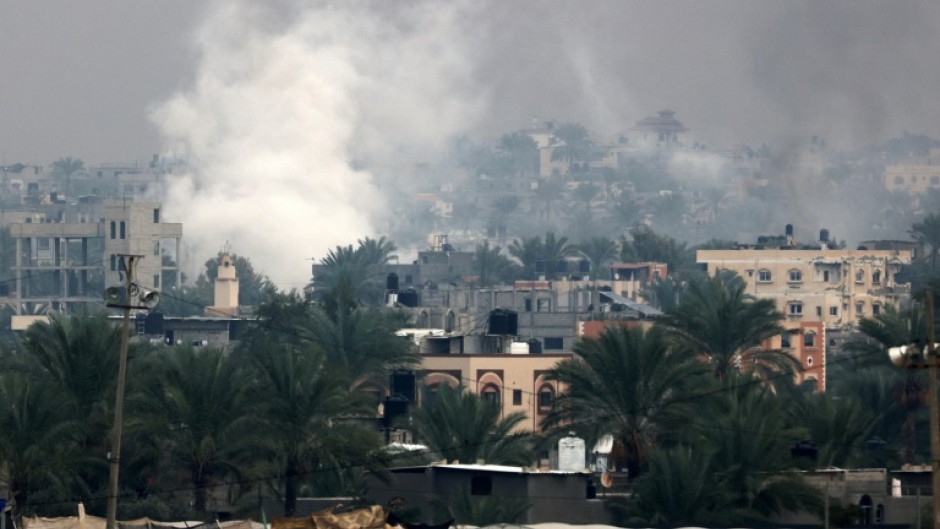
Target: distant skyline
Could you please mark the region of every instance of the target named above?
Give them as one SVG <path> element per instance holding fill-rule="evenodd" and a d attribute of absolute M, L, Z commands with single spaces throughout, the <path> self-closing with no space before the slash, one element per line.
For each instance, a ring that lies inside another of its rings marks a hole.
<path fill-rule="evenodd" d="M 482 142 L 546 119 L 579 122 L 603 140 L 662 109 L 670 108 L 690 130 L 682 139 L 716 148 L 767 143 L 775 154 L 804 151 L 812 136 L 822 136 L 833 149 L 879 144 L 906 131 L 940 137 L 939 69 L 934 67 L 940 52 L 940 2 L 861 0 L 762 2 L 731 0 L 709 2 L 597 0 L 579 2 L 497 1 L 258 2 L 250 0 L 83 1 L 0 2 L 0 162 L 48 165 L 61 156 L 79 157 L 88 165 L 148 161 L 156 153 L 188 160 L 188 172 L 168 178 L 164 209 L 166 220 L 184 222 L 187 261 L 198 267 L 226 241 L 281 286 L 303 286 L 310 276 L 309 263 L 332 249 L 378 233 L 378 216 L 390 209 L 388 187 L 405 194 L 428 190 L 425 182 L 408 182 L 409 166 L 437 163 L 449 139 L 461 134 Z M 805 175 L 796 169 L 786 174 L 794 198 L 802 197 Z M 813 200 L 798 200 L 806 210 L 787 213 L 815 218 L 821 210 Z M 825 225 L 836 228 L 855 219 L 826 219 Z"/>
<path fill-rule="evenodd" d="M 533 118 L 579 121 L 598 133 L 609 134 L 665 107 L 673 108 L 691 130 L 691 136 L 717 147 L 725 144 L 779 141 L 786 136 L 823 135 L 832 141 L 875 142 L 907 131 L 940 136 L 940 105 L 931 92 L 940 84 L 940 71 L 933 67 L 940 49 L 940 4 L 931 1 L 737 2 L 639 2 L 591 1 L 574 4 L 526 2 L 467 4 L 463 40 L 469 47 L 448 51 L 467 64 L 467 92 L 481 99 L 465 133 L 483 139 L 529 124 Z M 50 0 L 41 2 L 1 1 L 0 10 L 0 163 L 48 163 L 61 156 L 79 157 L 91 163 L 145 160 L 166 148 L 167 142 L 149 116 L 152 108 L 195 83 L 201 51 L 199 28 L 227 3 L 176 0 L 119 2 Z M 283 2 L 282 20 L 264 19 L 273 26 L 291 18 L 305 3 Z M 372 10 L 393 10 L 400 4 L 371 3 Z"/>

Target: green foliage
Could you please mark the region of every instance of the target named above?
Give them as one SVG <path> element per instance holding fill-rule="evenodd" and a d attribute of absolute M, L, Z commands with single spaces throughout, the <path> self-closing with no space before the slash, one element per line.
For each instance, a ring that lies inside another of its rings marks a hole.
<path fill-rule="evenodd" d="M 555 407 L 546 418 L 544 425 L 547 429 L 574 430 L 593 441 L 605 434 L 612 434 L 615 438 L 617 463 L 626 466 L 630 476 L 635 477 L 645 470 L 648 457 L 662 432 L 681 423 L 690 414 L 689 401 L 683 398 L 685 392 L 707 384 L 703 366 L 688 349 L 671 349 L 661 328 L 649 330 L 612 325 L 598 339 L 581 339 L 574 346 L 575 358 L 560 362 L 551 377 L 567 386 L 567 391 L 557 398 Z"/>
<path fill-rule="evenodd" d="M 401 425 L 412 430 L 417 441 L 427 446 L 431 452 L 449 461 L 473 464 L 480 460 L 493 464 L 527 466 L 534 460 L 532 433 L 516 431 L 527 418 L 523 412 L 514 412 L 501 417 L 502 411 L 500 405 L 483 400 L 479 395 L 466 391 L 462 387 L 452 388 L 446 384 L 441 384 L 436 392 L 425 394 L 425 404 L 413 411 L 408 425 Z"/>

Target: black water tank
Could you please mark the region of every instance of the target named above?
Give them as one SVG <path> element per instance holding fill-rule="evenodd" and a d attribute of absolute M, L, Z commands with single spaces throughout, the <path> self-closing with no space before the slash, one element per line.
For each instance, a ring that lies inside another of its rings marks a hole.
<path fill-rule="evenodd" d="M 829 240 L 829 230 L 827 229 L 821 229 L 820 231 L 819 238 L 820 242 L 828 242 Z"/>
<path fill-rule="evenodd" d="M 542 354 L 542 345 L 541 341 L 535 338 L 532 338 L 526 341 L 529 347 L 529 354 Z"/>
<path fill-rule="evenodd" d="M 589 273 L 591 268 L 589 260 L 585 259 L 581 259 L 578 263 L 578 269 L 579 273 L 584 274 Z"/>
<path fill-rule="evenodd" d="M 415 376 L 412 370 L 397 370 L 392 373 L 390 383 L 390 387 L 392 395 L 404 398 L 411 402 L 415 402 L 416 390 Z"/>
<path fill-rule="evenodd" d="M 488 334 L 495 335 L 515 335 L 518 331 L 518 316 L 515 311 L 500 309 L 496 309 L 491 312 L 489 317 Z"/>
<path fill-rule="evenodd" d="M 787 237 L 792 237 L 793 235 L 793 225 L 791 224 L 786 224 L 785 229 L 785 233 Z"/>
<path fill-rule="evenodd" d="M 386 287 L 388 291 L 396 292 L 399 287 L 399 279 L 397 273 L 389 273 L 387 277 L 387 287 Z"/>
<path fill-rule="evenodd" d="M 408 289 L 410 290 L 403 291 L 398 294 L 398 303 L 403 306 L 410 307 L 418 307 L 418 293 L 412 289 Z"/>
<path fill-rule="evenodd" d="M 409 401 L 400 397 L 387 397 L 383 402 L 383 417 L 382 421 L 385 427 L 391 426 L 397 418 L 408 414 L 409 405 Z"/>
<path fill-rule="evenodd" d="M 148 335 L 162 335 L 165 333 L 164 324 L 164 316 L 162 312 L 153 311 L 146 315 L 144 322 L 144 333 Z"/>

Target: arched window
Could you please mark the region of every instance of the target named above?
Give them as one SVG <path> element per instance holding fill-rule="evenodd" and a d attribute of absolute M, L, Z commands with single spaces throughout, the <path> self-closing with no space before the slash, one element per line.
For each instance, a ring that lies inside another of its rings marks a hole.
<path fill-rule="evenodd" d="M 125 239 L 126 237 L 126 225 L 125 221 L 121 220 L 120 223 L 119 229 L 120 233 L 120 239 Z"/>
<path fill-rule="evenodd" d="M 797 269 L 791 269 L 788 273 L 788 282 L 802 282 L 802 272 Z"/>
<path fill-rule="evenodd" d="M 880 284 L 881 282 L 881 271 L 879 270 L 874 270 L 872 274 L 872 283 L 875 284 Z"/>
<path fill-rule="evenodd" d="M 112 271 L 116 271 L 117 267 L 117 263 L 116 256 L 115 254 L 111 254 L 110 257 L 110 270 Z"/>
<path fill-rule="evenodd" d="M 453 312 L 448 312 L 445 318 L 444 327 L 445 332 L 452 332 L 455 327 L 455 316 Z"/>
<path fill-rule="evenodd" d="M 547 384 L 541 386 L 538 393 L 538 406 L 540 411 L 548 411 L 553 407 L 555 399 L 555 390 L 551 385 Z"/>
<path fill-rule="evenodd" d="M 803 343 L 804 347 L 815 347 L 816 335 L 814 332 L 806 332 L 803 337 Z"/>
<path fill-rule="evenodd" d="M 111 220 L 110 225 L 110 239 L 115 239 L 116 237 L 116 222 Z"/>
<path fill-rule="evenodd" d="M 486 402 L 498 405 L 500 404 L 500 391 L 499 387 L 494 384 L 486 384 L 483 388 L 481 392 L 481 398 Z"/>
<path fill-rule="evenodd" d="M 421 311 L 418 316 L 417 321 L 417 328 L 429 328 L 429 317 L 427 311 Z"/>
<path fill-rule="evenodd" d="M 770 270 L 766 269 L 761 269 L 758 273 L 758 282 L 772 282 L 772 274 Z"/>
<path fill-rule="evenodd" d="M 860 269 L 858 269 L 855 274 L 855 282 L 858 283 L 863 283 L 864 281 L 864 270 Z"/>

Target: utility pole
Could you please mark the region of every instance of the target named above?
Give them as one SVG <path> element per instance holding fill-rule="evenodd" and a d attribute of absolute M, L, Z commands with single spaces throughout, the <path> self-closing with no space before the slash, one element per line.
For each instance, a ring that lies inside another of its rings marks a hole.
<path fill-rule="evenodd" d="M 129 325 L 131 308 L 129 300 L 133 283 L 133 276 L 137 256 L 127 255 L 120 255 L 120 259 L 125 263 L 125 302 L 123 308 L 123 318 L 119 358 L 119 366 L 115 405 L 115 412 L 112 433 L 111 451 L 109 455 L 110 468 L 109 487 L 107 506 L 106 529 L 116 529 L 117 500 L 119 491 L 119 471 L 123 421 L 123 411 L 126 374 L 126 368 L 129 334 Z"/>
<path fill-rule="evenodd" d="M 144 257 L 141 255 L 120 254 L 120 258 L 125 272 L 125 282 L 123 288 L 111 287 L 105 290 L 104 298 L 107 306 L 123 308 L 123 317 L 119 358 L 119 367 L 115 401 L 114 420 L 112 434 L 111 450 L 108 457 L 110 469 L 106 525 L 106 529 L 116 529 L 117 501 L 119 493 L 119 478 L 121 443 L 123 426 L 123 415 L 131 309 L 152 309 L 159 303 L 160 297 L 157 292 L 143 289 L 134 281 L 134 272 L 138 260 Z"/>

